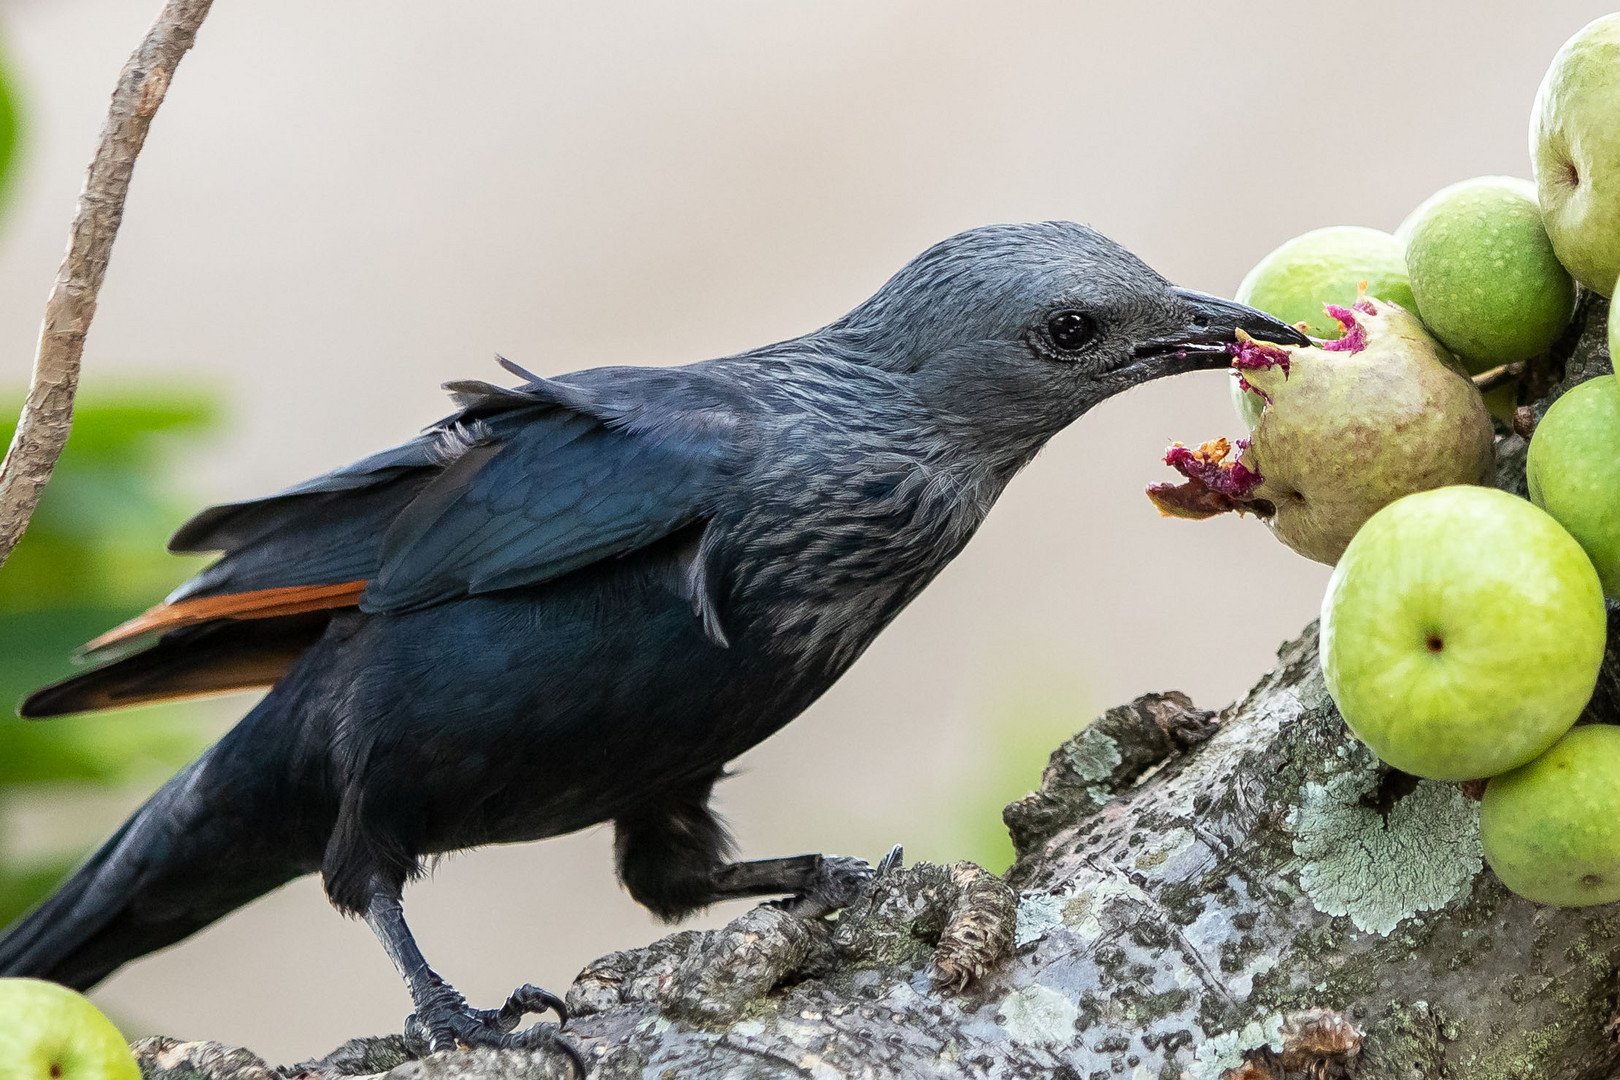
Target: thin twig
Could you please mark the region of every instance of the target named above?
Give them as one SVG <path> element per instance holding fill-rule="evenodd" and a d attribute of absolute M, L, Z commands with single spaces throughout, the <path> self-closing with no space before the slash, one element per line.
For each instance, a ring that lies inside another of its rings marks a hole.
<path fill-rule="evenodd" d="M 213 0 L 168 0 L 141 44 L 122 70 L 72 224 L 69 245 L 46 306 L 29 391 L 12 442 L 0 467 L 0 564 L 4 563 L 25 530 L 69 434 L 84 342 L 94 314 L 113 243 L 120 225 L 133 168 L 180 59 L 190 49 Z"/>
<path fill-rule="evenodd" d="M 1515 381 L 1522 377 L 1525 372 L 1527 365 L 1524 360 L 1494 367 L 1473 376 L 1472 380 L 1477 388 L 1483 393 Z"/>

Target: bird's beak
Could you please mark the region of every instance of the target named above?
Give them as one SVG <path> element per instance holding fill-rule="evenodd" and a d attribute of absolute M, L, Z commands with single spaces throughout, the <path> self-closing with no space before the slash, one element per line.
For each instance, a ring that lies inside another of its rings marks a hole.
<path fill-rule="evenodd" d="M 1186 318 L 1186 326 L 1173 334 L 1141 344 L 1135 350 L 1131 369 L 1140 369 L 1143 377 L 1149 379 L 1188 371 L 1220 368 L 1228 365 L 1231 355 L 1226 346 L 1236 342 L 1240 330 L 1255 339 L 1284 345 L 1305 346 L 1311 342 L 1298 330 L 1264 313 L 1237 302 L 1190 290 L 1175 288 L 1170 291 L 1179 301 Z"/>

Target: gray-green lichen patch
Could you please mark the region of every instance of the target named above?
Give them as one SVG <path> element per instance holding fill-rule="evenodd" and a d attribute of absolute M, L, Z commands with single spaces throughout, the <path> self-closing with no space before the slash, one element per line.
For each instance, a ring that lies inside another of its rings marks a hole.
<path fill-rule="evenodd" d="M 1094 783 L 1107 779 L 1123 760 L 1117 743 L 1112 737 L 1095 728 L 1088 728 L 1063 746 L 1063 752 L 1074 774 L 1083 781 Z"/>
<path fill-rule="evenodd" d="M 1320 783 L 1307 783 L 1288 818 L 1294 854 L 1300 859 L 1299 882 L 1317 909 L 1334 916 L 1348 916 L 1361 931 L 1387 936 L 1401 921 L 1422 912 L 1439 909 L 1466 893 L 1482 866 L 1477 807 L 1453 785 L 1423 780 L 1384 814 L 1362 802 L 1378 782 L 1376 762 L 1366 748 L 1358 746 L 1347 755 L 1347 769 Z"/>
<path fill-rule="evenodd" d="M 1009 995 L 1000 1005 L 1000 1023 L 1013 1041 L 1026 1043 L 1064 1044 L 1073 1042 L 1077 1036 L 1075 1022 L 1080 1015 L 1077 1007 L 1062 993 L 1042 985 L 1032 984 Z"/>
<path fill-rule="evenodd" d="M 1062 923 L 1077 939 L 1087 944 L 1097 941 L 1105 933 L 1104 916 L 1109 905 L 1122 898 L 1139 903 L 1151 903 L 1139 887 L 1119 876 L 1099 877 L 1085 887 L 1066 895 L 1062 913 Z"/>
<path fill-rule="evenodd" d="M 1021 896 L 1018 903 L 1015 945 L 1021 946 L 1039 939 L 1051 930 L 1062 925 L 1064 907 L 1069 898 L 1059 895 L 1035 893 Z"/>
<path fill-rule="evenodd" d="M 1180 827 L 1170 829 L 1154 840 L 1144 845 L 1142 850 L 1133 858 L 1132 865 L 1138 871 L 1157 871 L 1160 876 L 1178 877 L 1167 864 L 1173 864 L 1176 857 L 1193 849 L 1198 839 L 1191 829 Z"/>
<path fill-rule="evenodd" d="M 1025 893 L 1019 898 L 1015 944 L 1021 946 L 1040 939 L 1060 927 L 1067 930 L 1082 943 L 1091 944 L 1104 934 L 1102 916 L 1105 908 L 1112 902 L 1122 897 L 1144 904 L 1152 904 L 1145 893 L 1136 885 L 1120 876 L 1089 875 L 1089 880 L 1079 883 L 1073 890 L 1056 893 Z"/>

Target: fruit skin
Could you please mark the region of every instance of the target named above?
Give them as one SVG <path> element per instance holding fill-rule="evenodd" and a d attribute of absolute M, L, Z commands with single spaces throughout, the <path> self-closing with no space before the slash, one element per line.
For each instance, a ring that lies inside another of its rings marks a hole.
<path fill-rule="evenodd" d="M 1348 307 L 1359 298 L 1361 282 L 1365 282 L 1368 294 L 1416 310 L 1406 268 L 1403 241 L 1379 230 L 1360 226 L 1331 226 L 1302 234 L 1281 244 L 1252 268 L 1240 284 L 1235 299 L 1292 324 L 1305 323 L 1309 336 L 1335 340 L 1343 334 L 1343 327 L 1323 310 L 1326 304 Z M 1234 378 L 1230 389 L 1234 407 L 1248 429 L 1259 423 L 1262 403 L 1258 396 L 1245 392 Z"/>
<path fill-rule="evenodd" d="M 52 1080 L 53 1074 L 61 1080 L 140 1080 L 140 1069 L 119 1031 L 87 998 L 61 985 L 37 979 L 0 978 L 0 1073 L 7 1080 Z"/>
<path fill-rule="evenodd" d="M 1245 428 L 1252 431 L 1259 423 L 1264 409 L 1265 401 L 1259 395 L 1250 390 L 1245 390 L 1234 372 L 1229 388 L 1233 406 Z"/>
<path fill-rule="evenodd" d="M 1426 327 L 1474 373 L 1533 357 L 1549 348 L 1568 324 L 1576 304 L 1574 282 L 1558 260 L 1543 225 L 1534 184 L 1518 178 L 1493 176 L 1472 179 L 1443 188 L 1419 206 L 1408 220 L 1405 256 L 1417 313 Z"/>
<path fill-rule="evenodd" d="M 1393 304 L 1370 300 L 1359 301 L 1366 310 L 1351 310 L 1367 343 L 1363 349 L 1290 348 L 1290 372 L 1276 368 L 1244 371 L 1244 378 L 1271 397 L 1239 461 L 1263 478 L 1253 495 L 1270 503 L 1275 512 L 1265 521 L 1279 539 L 1305 557 L 1332 565 L 1364 522 L 1385 505 L 1409 493 L 1448 485 L 1485 482 L 1495 472 L 1494 430 L 1480 393 L 1411 313 Z"/>
<path fill-rule="evenodd" d="M 1607 337 L 1611 364 L 1613 364 L 1615 356 L 1620 356 L 1620 305 L 1611 303 L 1607 325 Z"/>
<path fill-rule="evenodd" d="M 1410 495 L 1386 507 L 1366 522 L 1332 574 L 1322 605 L 1319 650 L 1327 688 L 1351 730 L 1390 766 L 1437 781 L 1491 777 L 1526 763 L 1544 751 L 1570 728 L 1591 696 L 1604 655 L 1607 616 L 1597 576 L 1578 544 L 1553 519 L 1523 499 L 1495 489 L 1460 485 Z"/>
<path fill-rule="evenodd" d="M 1620 273 L 1620 128 L 1613 119 L 1620 114 L 1620 17 L 1620 13 L 1598 17 L 1571 37 L 1554 57 L 1535 98 L 1530 122 L 1530 151 L 1545 227 L 1560 261 L 1577 281 L 1607 297 L 1613 292 Z"/>
<path fill-rule="evenodd" d="M 1578 541 L 1596 568 L 1607 597 L 1620 600 L 1620 378 L 1610 375 L 1588 380 L 1562 395 L 1549 409 L 1536 428 L 1529 447 L 1526 469 L 1530 499 L 1554 518 Z"/>
<path fill-rule="evenodd" d="M 1306 333 L 1316 338 L 1335 339 L 1345 332 L 1338 322 L 1324 313 L 1324 305 L 1333 304 L 1348 307 L 1358 299 L 1360 282 L 1366 281 L 1368 294 L 1413 309 L 1414 303 L 1404 259 L 1404 246 L 1393 236 L 1379 230 L 1357 226 L 1334 226 L 1311 231 L 1283 243 L 1254 266 L 1239 285 L 1235 299 L 1292 324 L 1307 323 Z"/>
<path fill-rule="evenodd" d="M 1481 804 L 1481 838 L 1487 863 L 1507 887 L 1527 900 L 1563 906 L 1582 906 L 1620 901 L 1620 732 L 1620 726 L 1593 724 L 1573 728 L 1545 753 L 1521 767 L 1490 779 Z"/>

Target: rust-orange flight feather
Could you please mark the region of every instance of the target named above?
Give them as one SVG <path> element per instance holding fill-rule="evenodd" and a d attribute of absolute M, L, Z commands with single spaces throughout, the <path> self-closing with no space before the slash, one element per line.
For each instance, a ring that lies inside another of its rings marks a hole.
<path fill-rule="evenodd" d="M 356 605 L 367 583 L 360 580 L 336 584 L 280 587 L 240 593 L 188 598 L 172 604 L 161 604 L 95 638 L 84 646 L 86 652 L 93 652 L 149 633 L 162 632 L 217 619 L 249 620 L 271 618 Z"/>

